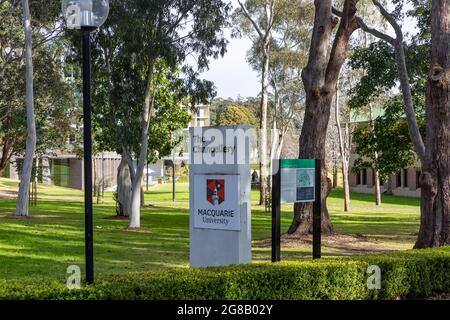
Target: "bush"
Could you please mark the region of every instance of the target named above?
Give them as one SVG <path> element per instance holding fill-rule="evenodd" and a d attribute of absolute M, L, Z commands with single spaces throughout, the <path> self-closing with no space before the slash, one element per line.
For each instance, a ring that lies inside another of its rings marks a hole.
<path fill-rule="evenodd" d="M 421 297 L 436 293 L 450 293 L 450 247 L 436 249 L 409 251 L 399 253 L 335 259 L 325 259 L 318 261 L 285 262 L 276 264 L 258 263 L 248 265 L 201 269 L 176 269 L 160 272 L 128 273 L 100 276 L 93 287 L 86 286 L 79 290 L 68 290 L 64 284 L 64 280 L 37 279 L 0 280 L 0 299 L 99 299 L 128 300 L 141 299 L 164 300 L 201 300 L 208 299 L 225 300 L 229 299 L 246 300 L 272 300 L 285 299 L 292 300 L 315 299 L 393 299 L 404 296 Z M 371 265 L 380 266 L 382 273 L 382 290 L 368 290 L 366 269 Z"/>

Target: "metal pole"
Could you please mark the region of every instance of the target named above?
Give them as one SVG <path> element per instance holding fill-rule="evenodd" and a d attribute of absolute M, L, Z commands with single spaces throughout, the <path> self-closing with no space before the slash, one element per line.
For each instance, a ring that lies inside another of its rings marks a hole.
<path fill-rule="evenodd" d="M 321 223 L 322 203 L 321 192 L 322 188 L 321 181 L 321 160 L 316 158 L 315 163 L 315 201 L 313 207 L 313 259 L 321 259 Z"/>
<path fill-rule="evenodd" d="M 272 175 L 272 262 L 279 262 L 281 259 L 280 251 L 281 233 L 281 213 L 280 209 L 281 201 L 281 160 L 273 160 L 279 162 L 278 169 L 276 173 Z"/>
<path fill-rule="evenodd" d="M 86 280 L 87 284 L 93 284 L 94 280 L 93 238 L 93 212 L 92 177 L 92 148 L 91 125 L 91 104 L 90 97 L 91 93 L 90 64 L 90 29 L 82 29 L 83 78 L 83 123 L 84 145 L 84 185 L 85 207 L 85 252 L 86 274 Z"/>

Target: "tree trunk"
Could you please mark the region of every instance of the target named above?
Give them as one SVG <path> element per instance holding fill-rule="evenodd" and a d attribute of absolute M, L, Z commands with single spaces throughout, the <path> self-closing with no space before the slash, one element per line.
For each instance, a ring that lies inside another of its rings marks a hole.
<path fill-rule="evenodd" d="M 31 20 L 28 0 L 22 0 L 24 20 L 25 42 L 25 53 L 26 75 L 26 103 L 27 125 L 27 132 L 26 149 L 20 182 L 17 205 L 15 215 L 18 216 L 28 216 L 29 192 L 29 187 L 31 179 L 34 155 L 36 146 L 36 133 L 34 109 L 33 71 L 32 54 L 32 37 Z"/>
<path fill-rule="evenodd" d="M 379 172 L 377 169 L 373 169 L 374 171 L 374 187 L 376 199 L 376 205 L 379 206 L 380 206 L 382 201 L 381 198 L 381 194 L 380 177 Z"/>
<path fill-rule="evenodd" d="M 342 171 L 343 177 L 343 181 L 344 201 L 344 211 L 349 213 L 350 209 L 350 196 L 349 177 L 348 175 L 349 171 L 349 165 L 347 160 L 343 161 Z"/>
<path fill-rule="evenodd" d="M 339 94 L 338 88 L 336 91 L 335 108 L 336 122 L 338 133 L 340 154 L 341 156 L 342 173 L 343 179 L 344 203 L 344 211 L 347 212 L 350 210 L 350 199 L 349 176 L 349 158 L 350 148 L 349 150 L 351 144 L 349 140 L 350 133 L 349 130 L 349 125 L 350 124 L 346 123 L 346 128 L 345 132 L 346 136 L 347 146 L 344 140 L 344 136 L 342 130 L 342 126 L 340 121 L 341 115 L 340 109 Z"/>
<path fill-rule="evenodd" d="M 450 2 L 446 0 L 434 0 L 432 7 L 432 54 L 431 71 L 428 79 L 426 109 L 427 136 L 426 143 L 426 155 L 422 167 L 422 174 L 420 178 L 421 186 L 421 225 L 415 248 L 424 248 L 441 246 L 450 244 L 450 125 Z"/>
<path fill-rule="evenodd" d="M 148 151 L 148 136 L 150 120 L 150 116 L 153 106 L 152 87 L 153 75 L 154 61 L 151 61 L 149 65 L 149 71 L 147 77 L 147 82 L 143 108 L 142 112 L 141 141 L 140 152 L 137 169 L 133 181 L 132 188 L 131 209 L 129 223 L 129 229 L 139 229 L 140 227 L 141 192 L 142 179 Z"/>
<path fill-rule="evenodd" d="M 405 102 L 404 108 L 408 124 L 409 133 L 411 138 L 417 154 L 422 161 L 425 153 L 425 146 L 418 125 L 414 108 L 413 101 L 407 68 L 406 61 L 405 53 L 403 43 L 403 39 L 400 39 L 395 46 L 396 57 L 399 74 L 400 82 L 401 87 L 403 96 L 404 104 Z"/>
<path fill-rule="evenodd" d="M 117 185 L 117 191 L 119 206 L 119 211 L 118 215 L 128 217 L 131 210 L 131 191 L 132 185 L 130 173 L 128 165 L 124 156 L 121 161 L 118 168 Z"/>
<path fill-rule="evenodd" d="M 338 187 L 338 173 L 337 162 L 335 158 L 333 161 L 333 177 L 332 188 L 335 189 Z"/>
<path fill-rule="evenodd" d="M 374 172 L 374 183 L 375 201 L 377 206 L 381 206 L 381 197 L 380 182 L 380 178 L 379 171 L 377 168 L 373 168 Z M 369 102 L 369 118 L 370 126 L 373 133 L 375 129 L 375 128 L 373 116 L 373 108 L 372 103 Z M 374 153 L 374 159 L 376 164 L 378 164 L 378 153 L 376 150 Z"/>
<path fill-rule="evenodd" d="M 44 154 L 43 158 L 42 159 L 42 183 L 46 185 L 52 184 L 51 183 L 51 178 L 50 161 L 48 157 Z"/>
<path fill-rule="evenodd" d="M 275 153 L 275 155 L 277 159 L 280 159 L 281 157 L 282 152 L 284 144 L 284 134 L 281 134 L 279 138 L 278 144 Z"/>
<path fill-rule="evenodd" d="M 3 145 L 2 151 L 2 155 L 0 159 L 0 177 L 2 177 L 4 171 L 9 164 L 13 153 L 10 147 L 10 145 L 7 140 Z"/>
<path fill-rule="evenodd" d="M 322 190 L 322 233 L 331 235 L 334 231 L 327 209 L 326 201 L 331 189 L 331 181 L 327 178 L 325 164 L 325 145 L 328 125 L 330 117 L 332 101 L 336 91 L 336 87 L 341 68 L 347 57 L 347 48 L 349 40 L 354 31 L 359 27 L 355 18 L 357 0 L 345 0 L 343 14 L 330 52 L 330 42 L 334 27 L 338 22 L 336 17 L 332 15 L 332 0 L 315 1 L 315 19 L 308 64 L 301 74 L 306 94 L 306 106 L 304 123 L 300 138 L 300 158 L 317 158 L 321 160 L 322 166 L 321 186 Z M 312 233 L 312 204 L 295 204 L 294 209 L 294 218 L 288 233 Z"/>
<path fill-rule="evenodd" d="M 271 34 L 274 20 L 274 14 L 275 2 L 273 1 L 264 3 L 266 15 L 265 20 L 264 30 L 261 29 L 259 25 L 260 21 L 254 20 L 245 5 L 239 0 L 238 1 L 245 17 L 250 21 L 258 35 L 262 45 L 263 60 L 262 63 L 262 82 L 261 80 L 262 89 L 260 129 L 259 144 L 260 170 L 260 205 L 265 205 L 267 198 L 267 180 L 268 176 L 267 167 L 267 114 L 269 94 L 269 77 L 270 55 L 270 46 L 272 38 Z"/>
<path fill-rule="evenodd" d="M 270 60 L 269 53 L 270 48 L 267 43 L 264 48 L 263 70 L 262 73 L 262 90 L 261 111 L 260 134 L 260 155 L 260 205 L 265 205 L 267 198 L 267 175 L 268 177 L 267 168 L 267 119 L 269 87 L 269 64 Z"/>
<path fill-rule="evenodd" d="M 386 183 L 386 189 L 385 194 L 388 195 L 393 195 L 392 184 L 391 177 L 389 177 Z"/>

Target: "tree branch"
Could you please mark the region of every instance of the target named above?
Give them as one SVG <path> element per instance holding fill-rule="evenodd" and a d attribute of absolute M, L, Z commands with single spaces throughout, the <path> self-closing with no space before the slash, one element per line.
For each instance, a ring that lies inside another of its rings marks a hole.
<path fill-rule="evenodd" d="M 416 153 L 422 161 L 425 157 L 426 148 L 421 134 L 419 128 L 414 108 L 414 105 L 412 97 L 410 81 L 406 61 L 406 57 L 403 42 L 403 34 L 402 30 L 392 15 L 388 13 L 386 9 L 376 0 L 371 0 L 379 10 L 382 15 L 390 24 L 394 28 L 396 35 L 396 39 L 393 38 L 385 34 L 367 26 L 361 18 L 357 17 L 357 22 L 363 30 L 392 45 L 395 51 L 397 66 L 404 103 L 404 110 L 406 115 L 410 137 L 415 148 Z"/>
<path fill-rule="evenodd" d="M 238 1 L 238 2 L 240 6 L 243 11 L 244 15 L 247 17 L 254 27 L 260 38 L 263 39 L 265 38 L 265 36 L 262 32 L 258 25 L 257 24 L 252 18 L 250 14 L 244 4 L 239 0 Z"/>
<path fill-rule="evenodd" d="M 377 38 L 378 38 L 392 45 L 393 46 L 395 46 L 397 42 L 397 39 L 395 39 L 388 35 L 368 26 L 360 17 L 356 17 L 356 20 L 359 25 L 363 31 L 364 31 L 371 34 Z"/>
<path fill-rule="evenodd" d="M 379 10 L 382 15 L 389 23 L 394 29 L 397 37 L 397 41 L 403 41 L 403 33 L 401 28 L 398 24 L 395 19 L 377 0 L 371 0 L 374 4 Z"/>

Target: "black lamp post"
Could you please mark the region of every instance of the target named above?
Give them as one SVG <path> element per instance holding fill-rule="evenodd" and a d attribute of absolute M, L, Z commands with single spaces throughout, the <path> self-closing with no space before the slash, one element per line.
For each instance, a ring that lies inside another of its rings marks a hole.
<path fill-rule="evenodd" d="M 91 83 L 90 76 L 91 72 L 90 67 L 90 33 L 99 27 L 106 21 L 109 11 L 109 0 L 62 0 L 62 7 L 64 13 L 68 29 L 80 29 L 82 33 L 83 74 L 83 124 L 84 146 L 84 190 L 85 212 L 85 246 L 86 280 L 87 284 L 93 284 L 94 280 L 93 232 L 93 203 L 92 180 L 92 146 L 91 123 Z"/>

